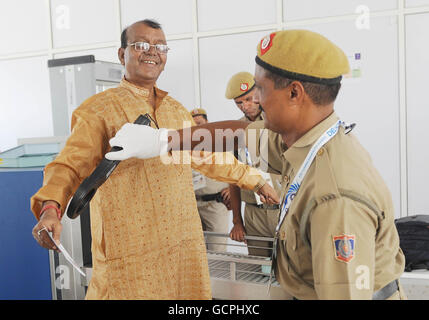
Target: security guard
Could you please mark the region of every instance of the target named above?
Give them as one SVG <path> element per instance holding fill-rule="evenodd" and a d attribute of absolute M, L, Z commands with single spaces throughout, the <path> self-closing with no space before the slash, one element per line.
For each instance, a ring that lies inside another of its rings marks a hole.
<path fill-rule="evenodd" d="M 256 88 L 254 99 L 265 111 L 265 130 L 260 122 L 251 124 L 246 130 L 261 128 L 258 134 L 267 136 L 268 143 L 259 145 L 256 152 L 261 153 L 263 148 L 269 148 L 269 171 L 282 172 L 283 182 L 281 212 L 277 229 L 278 239 L 275 264 L 275 276 L 284 289 L 298 299 L 406 299 L 398 279 L 404 271 L 405 259 L 399 245 L 399 238 L 394 222 L 394 211 L 391 195 L 382 178 L 374 166 L 369 155 L 350 131 L 353 127 L 342 122 L 333 110 L 334 102 L 341 86 L 342 75 L 349 72 L 348 60 L 343 51 L 323 36 L 306 30 L 288 30 L 271 33 L 262 39 L 257 48 L 255 76 Z"/>
<path fill-rule="evenodd" d="M 230 219 L 229 215 L 230 205 L 229 184 L 211 179 L 193 170 L 193 178 L 195 194 L 196 195 L 198 211 L 201 219 L 203 230 L 227 234 L 229 230 L 229 223 Z M 228 239 L 226 237 L 212 236 L 206 236 L 207 250 L 222 251 L 226 251 L 226 244 Z M 207 113 L 203 108 L 198 108 L 191 111 L 191 114 L 194 120 L 197 125 L 208 123 Z"/>
<path fill-rule="evenodd" d="M 259 201 L 259 197 L 254 192 L 247 190 L 240 190 L 236 185 L 230 185 L 231 203 L 233 214 L 233 221 L 234 225 L 230 233 L 231 240 L 244 241 L 244 235 L 267 237 L 274 237 L 275 229 L 278 222 L 279 206 L 275 205 L 268 206 Z M 225 96 L 228 99 L 233 99 L 236 105 L 245 115 L 239 120 L 249 122 L 259 121 L 264 119 L 264 114 L 259 104 L 253 101 L 255 84 L 253 75 L 248 72 L 239 72 L 231 77 L 227 85 Z M 270 257 L 272 252 L 271 249 L 261 249 L 273 247 L 271 242 L 247 240 L 249 254 L 253 255 Z M 239 159 L 244 162 L 255 167 L 259 166 L 259 159 L 254 157 L 253 153 L 243 154 L 244 150 L 242 150 Z M 274 188 L 279 194 L 281 190 L 280 175 L 276 174 L 271 174 L 264 177 Z M 244 218 L 244 227 L 241 215 L 241 201 L 245 201 Z"/>

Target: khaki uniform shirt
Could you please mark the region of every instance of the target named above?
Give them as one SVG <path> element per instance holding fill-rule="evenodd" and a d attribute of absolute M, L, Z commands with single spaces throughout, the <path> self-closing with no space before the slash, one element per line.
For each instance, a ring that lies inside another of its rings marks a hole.
<path fill-rule="evenodd" d="M 229 154 L 213 154 L 200 159 L 192 157 L 189 162 L 166 164 L 158 157 L 143 160 L 134 158 L 121 161 L 109 178 L 98 190 L 90 204 L 93 266 L 93 273 L 86 296 L 87 299 L 211 299 L 211 291 L 205 245 L 192 182 L 191 167 L 210 177 L 229 183 L 238 183 L 239 187 L 252 188 L 263 183 L 253 169 L 235 161 L 229 165 L 216 165 L 213 157 L 223 157 Z M 156 88 L 156 108 L 148 103 L 149 91 L 123 79 L 118 87 L 104 91 L 86 100 L 74 112 L 72 118 L 72 132 L 60 154 L 45 168 L 43 186 L 31 199 L 31 209 L 38 220 L 42 202 L 48 200 L 56 200 L 63 210 L 79 185 L 94 169 L 110 148 L 108 142 L 126 122 L 132 122 L 141 114 L 149 113 L 160 127 L 178 129 L 193 122 L 190 112 L 165 92 Z"/>
<path fill-rule="evenodd" d="M 286 291 L 299 299 L 371 299 L 374 292 L 382 288 L 392 281 L 399 278 L 404 269 L 405 259 L 399 245 L 399 238 L 394 222 L 394 212 L 391 195 L 382 178 L 373 165 L 369 155 L 352 133 L 346 134 L 341 126 L 339 132 L 319 150 L 302 183 L 280 228 L 275 270 L 276 277 Z M 268 132 L 269 164 L 268 170 L 281 171 L 283 179 L 282 204 L 287 190 L 312 146 L 321 135 L 339 119 L 334 113 L 313 128 L 286 150 L 284 143 L 278 134 Z M 261 123 L 251 124 L 248 129 L 262 127 Z"/>

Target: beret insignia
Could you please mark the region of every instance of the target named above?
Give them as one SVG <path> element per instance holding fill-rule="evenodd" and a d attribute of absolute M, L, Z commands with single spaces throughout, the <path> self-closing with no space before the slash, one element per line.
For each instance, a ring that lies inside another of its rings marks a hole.
<path fill-rule="evenodd" d="M 277 33 L 270 33 L 272 34 L 268 35 L 261 40 L 261 55 L 263 55 L 272 47 L 273 43 L 273 39 L 276 34 Z"/>
<path fill-rule="evenodd" d="M 248 91 L 249 87 L 248 83 L 241 83 L 240 88 L 240 90 L 244 92 L 247 91 Z"/>

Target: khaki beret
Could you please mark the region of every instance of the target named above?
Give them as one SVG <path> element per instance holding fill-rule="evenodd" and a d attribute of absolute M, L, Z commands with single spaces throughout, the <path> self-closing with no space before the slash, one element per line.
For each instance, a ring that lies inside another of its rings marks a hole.
<path fill-rule="evenodd" d="M 194 109 L 190 112 L 192 117 L 202 115 L 206 115 L 207 117 L 207 113 L 204 109 L 200 108 L 195 108 L 197 109 Z"/>
<path fill-rule="evenodd" d="M 227 85 L 225 96 L 228 99 L 234 99 L 239 97 L 245 94 L 253 89 L 255 82 L 254 77 L 251 73 L 247 72 L 239 72 L 231 77 Z"/>
<path fill-rule="evenodd" d="M 257 47 L 256 63 L 262 67 L 274 73 L 290 79 L 322 84 L 335 84 L 340 83 L 343 75 L 349 73 L 349 63 L 347 57 L 342 50 L 325 37 L 317 33 L 306 30 L 283 30 L 285 31 L 274 32 L 268 35 L 261 40 Z"/>

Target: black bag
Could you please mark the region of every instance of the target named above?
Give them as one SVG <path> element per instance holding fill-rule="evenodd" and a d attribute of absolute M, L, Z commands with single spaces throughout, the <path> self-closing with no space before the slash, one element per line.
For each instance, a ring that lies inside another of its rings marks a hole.
<path fill-rule="evenodd" d="M 429 269 L 429 215 L 415 215 L 397 219 L 396 218 L 395 222 L 399 235 L 401 248 L 404 253 L 406 260 L 405 271 L 411 271 L 415 269 Z"/>

